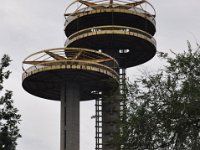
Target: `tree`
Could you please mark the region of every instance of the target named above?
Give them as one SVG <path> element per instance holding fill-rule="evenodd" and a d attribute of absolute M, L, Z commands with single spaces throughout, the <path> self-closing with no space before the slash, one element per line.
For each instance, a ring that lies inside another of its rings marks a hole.
<path fill-rule="evenodd" d="M 178 54 L 172 52 L 173 56 L 163 53 L 159 53 L 160 58 L 164 59 L 167 64 L 164 68 L 160 70 L 155 74 L 150 74 L 144 75 L 128 86 L 129 90 L 127 97 L 128 99 L 127 104 L 126 119 L 121 122 L 121 126 L 123 130 L 120 140 L 125 150 L 142 150 L 146 149 L 151 150 L 155 149 L 178 150 L 200 150 L 200 47 L 198 44 L 196 49 L 192 48 L 188 41 L 188 50 Z"/>
<path fill-rule="evenodd" d="M 11 72 L 5 69 L 10 65 L 10 63 L 11 61 L 9 56 L 8 55 L 4 55 L 1 59 L 0 66 L 0 95 L 1 93 L 0 102 L 0 150 L 15 150 L 16 148 L 17 142 L 16 142 L 19 137 L 21 137 L 20 133 L 19 135 L 19 131 L 18 124 L 19 124 L 21 115 L 18 114 L 18 109 L 13 106 L 12 93 L 12 91 L 6 90 L 4 90 L 3 85 L 4 81 L 9 78 L 9 76 Z M 3 95 L 2 93 L 3 91 Z"/>

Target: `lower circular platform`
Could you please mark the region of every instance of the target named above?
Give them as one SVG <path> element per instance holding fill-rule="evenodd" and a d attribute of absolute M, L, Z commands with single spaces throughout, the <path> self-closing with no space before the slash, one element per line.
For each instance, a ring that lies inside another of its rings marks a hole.
<path fill-rule="evenodd" d="M 100 73 L 88 71 L 76 71 L 72 69 L 68 70 L 51 70 L 43 72 L 40 72 L 27 77 L 24 79 L 22 84 L 24 89 L 31 94 L 42 98 L 53 100 L 60 100 L 60 97 L 62 85 L 65 81 L 67 83 L 74 82 L 78 83 L 80 86 L 80 98 L 82 101 L 85 100 L 91 100 L 96 98 L 98 96 L 92 91 L 110 90 L 113 88 L 117 88 L 118 84 L 117 80 Z"/>
<path fill-rule="evenodd" d="M 91 100 L 97 97 L 94 91 L 112 90 L 118 87 L 119 77 L 117 71 L 117 65 L 113 59 L 107 55 L 91 50 L 71 48 L 62 49 L 52 50 L 47 50 L 36 53 L 28 57 L 23 63 L 31 66 L 24 70 L 23 76 L 23 80 L 22 84 L 24 89 L 31 94 L 43 98 L 53 100 L 60 100 L 61 90 L 64 83 L 67 84 L 73 82 L 79 84 L 80 90 L 80 101 Z M 111 63 L 116 67 L 114 68 L 110 67 Z M 35 60 L 30 60 L 33 58 Z M 90 58 L 90 61 L 87 59 Z"/>

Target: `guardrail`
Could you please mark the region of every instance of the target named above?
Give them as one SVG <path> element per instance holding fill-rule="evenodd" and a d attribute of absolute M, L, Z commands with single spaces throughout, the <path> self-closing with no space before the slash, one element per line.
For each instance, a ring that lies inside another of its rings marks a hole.
<path fill-rule="evenodd" d="M 143 38 L 149 41 L 156 46 L 156 41 L 152 35 L 146 32 L 136 28 L 127 27 L 123 26 L 99 26 L 97 27 L 93 27 L 81 30 L 75 33 L 68 37 L 68 38 L 65 43 L 65 47 L 66 46 L 72 41 L 75 39 L 78 39 L 79 36 L 83 35 L 87 34 L 85 35 L 90 35 L 91 33 L 95 34 L 94 33 L 97 35 L 100 34 L 108 34 L 112 32 L 113 30 L 113 35 L 115 31 L 122 34 L 124 33 L 125 34 L 132 35 L 132 34 L 139 37 Z"/>
<path fill-rule="evenodd" d="M 26 58 L 23 63 L 23 67 L 22 67 L 24 72 L 23 77 L 23 79 L 35 73 L 50 70 L 65 69 L 84 70 L 93 71 L 101 73 L 106 74 L 116 79 L 118 79 L 118 72 L 119 66 L 116 60 L 110 56 L 106 54 L 96 51 L 88 49 L 74 48 L 56 48 L 58 49 L 53 49 L 41 51 L 33 54 Z"/>
<path fill-rule="evenodd" d="M 38 72 L 41 72 L 51 70 L 65 70 L 63 69 L 70 70 L 70 69 L 77 70 L 84 70 L 93 71 L 101 73 L 106 74 L 117 80 L 119 79 L 119 76 L 117 72 L 117 69 L 111 68 L 105 65 L 100 64 L 96 63 L 87 62 L 81 61 L 62 61 L 54 63 L 50 62 L 44 64 L 40 64 L 29 67 L 28 69 L 24 71 L 23 78 L 24 79 L 29 76 L 34 74 Z"/>
<path fill-rule="evenodd" d="M 66 27 L 68 24 L 70 22 L 74 20 L 79 17 L 80 13 L 82 16 L 83 14 L 87 15 L 87 13 L 96 13 L 109 11 L 109 10 L 113 12 L 113 10 L 117 12 L 117 11 L 127 13 L 136 15 L 141 16 L 147 19 L 155 25 L 156 25 L 155 16 L 156 16 L 156 12 L 154 8 L 151 4 L 147 2 L 153 10 L 155 12 L 152 14 L 150 13 L 144 9 L 136 7 L 132 7 L 120 4 L 112 4 L 112 7 L 110 7 L 110 4 L 99 4 L 95 6 L 92 7 L 94 8 L 89 7 L 79 8 L 81 9 L 77 9 L 70 15 L 66 15 L 68 16 L 64 18 L 66 19 L 64 26 Z M 67 8 L 65 12 L 65 16 L 67 13 Z M 116 8 L 120 6 L 124 8 Z M 99 9 L 95 9 L 95 7 L 97 8 Z"/>

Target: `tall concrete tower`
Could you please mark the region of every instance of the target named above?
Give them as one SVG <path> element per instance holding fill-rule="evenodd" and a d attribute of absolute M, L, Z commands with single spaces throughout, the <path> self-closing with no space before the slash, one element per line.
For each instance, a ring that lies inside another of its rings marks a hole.
<path fill-rule="evenodd" d="M 65 44 L 65 48 L 61 48 L 45 50 L 35 53 L 26 58 L 23 63 L 24 69 L 22 85 L 26 91 L 32 94 L 46 99 L 57 100 L 61 100 L 61 139 L 60 150 L 79 150 L 79 105 L 80 101 L 92 100 L 96 100 L 96 137 L 96 150 L 118 150 L 123 148 L 123 145 L 112 144 L 112 140 L 115 133 L 120 132 L 120 127 L 116 124 L 123 114 L 123 109 L 126 102 L 125 94 L 126 72 L 126 68 L 132 67 L 146 62 L 152 58 L 156 52 L 156 42 L 153 37 L 156 31 L 155 24 L 155 11 L 152 5 L 148 2 L 144 0 L 137 1 L 133 0 L 76 0 L 67 7 L 65 14 L 66 21 L 64 30 L 67 37 Z M 118 94 L 112 94 L 113 91 Z M 109 96 L 111 98 L 105 98 Z"/>
<path fill-rule="evenodd" d="M 89 0 L 76 0 L 66 10 L 65 17 L 66 15 L 65 33 L 68 38 L 65 44 L 65 47 L 81 47 L 93 49 L 108 54 L 116 59 L 119 64 L 119 71 L 118 73 L 120 77 L 119 95 L 106 100 L 104 96 L 96 100 L 96 150 L 115 150 L 120 148 L 110 142 L 119 128 L 117 122 L 123 114 L 123 110 L 126 98 L 125 97 L 126 69 L 146 62 L 154 56 L 156 52 L 156 42 L 153 37 L 156 31 L 155 24 L 156 26 L 155 17 L 156 15 L 155 10 L 151 4 L 144 0 Z M 101 95 L 108 95 L 105 91 Z"/>

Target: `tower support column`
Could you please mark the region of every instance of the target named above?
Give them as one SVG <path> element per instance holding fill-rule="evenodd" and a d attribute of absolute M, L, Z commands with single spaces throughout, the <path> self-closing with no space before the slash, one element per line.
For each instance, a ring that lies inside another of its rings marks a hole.
<path fill-rule="evenodd" d="M 79 140 L 80 142 L 79 135 L 79 131 L 80 127 L 79 122 L 80 113 L 79 109 L 80 105 L 79 99 L 80 101 L 79 87 L 77 83 L 68 81 L 68 82 L 63 84 L 62 86 L 61 95 L 61 129 L 60 150 L 79 150 Z"/>
<path fill-rule="evenodd" d="M 119 133 L 119 127 L 118 123 L 120 118 L 120 105 L 119 92 L 116 92 L 115 95 L 110 96 L 110 98 L 106 99 L 102 99 L 102 146 L 103 150 L 119 150 L 119 145 L 115 144 L 113 144 L 114 140 L 113 137 L 114 139 L 115 134 Z"/>

